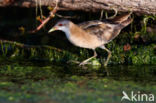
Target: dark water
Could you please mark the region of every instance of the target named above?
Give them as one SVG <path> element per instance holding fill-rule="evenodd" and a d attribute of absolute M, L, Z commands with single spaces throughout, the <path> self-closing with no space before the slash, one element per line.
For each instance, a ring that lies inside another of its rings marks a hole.
<path fill-rule="evenodd" d="M 0 68 L 0 76 L 1 74 L 0 83 L 0 103 L 22 103 L 20 102 L 29 103 L 69 103 L 121 103 L 122 93 L 124 91 L 129 95 L 133 91 L 138 95 L 142 93 L 151 94 L 156 95 L 156 65 L 133 66 L 129 66 L 119 65 L 104 67 L 92 66 L 80 67 L 76 65 L 64 64 L 35 63 L 27 62 L 21 63 L 1 63 Z M 127 100 L 124 100 L 124 103 L 132 103 Z M 133 101 L 134 103 L 137 101 Z"/>

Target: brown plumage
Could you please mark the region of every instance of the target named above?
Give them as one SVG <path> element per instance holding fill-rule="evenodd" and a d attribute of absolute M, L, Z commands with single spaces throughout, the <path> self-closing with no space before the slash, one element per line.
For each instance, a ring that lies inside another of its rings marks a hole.
<path fill-rule="evenodd" d="M 119 34 L 121 30 L 132 22 L 132 19 L 128 17 L 132 14 L 131 13 L 127 13 L 116 17 L 112 19 L 105 20 L 99 21 L 101 20 L 96 20 L 84 22 L 77 25 L 68 20 L 62 20 L 57 23 L 49 32 L 51 32 L 55 30 L 59 30 L 64 31 L 69 41 L 73 44 L 80 47 L 92 49 L 94 52 L 94 56 L 86 60 L 81 63 L 80 64 L 80 65 L 84 65 L 85 64 L 91 59 L 97 56 L 95 49 L 98 47 L 102 49 L 104 49 L 108 52 L 108 56 L 106 61 L 105 63 L 105 67 L 108 63 L 109 59 L 111 56 L 111 52 L 103 45 L 109 42 L 115 38 Z"/>
<path fill-rule="evenodd" d="M 132 22 L 132 19 L 128 17 L 132 14 L 130 13 L 128 13 L 123 14 L 112 19 L 100 21 L 99 20 L 89 21 L 82 23 L 78 24 L 78 26 L 90 34 L 98 35 L 96 36 L 99 37 L 100 40 L 107 41 L 107 43 L 113 39 L 118 35 L 119 35 L 119 34 L 121 30 L 122 29 L 128 25 Z"/>

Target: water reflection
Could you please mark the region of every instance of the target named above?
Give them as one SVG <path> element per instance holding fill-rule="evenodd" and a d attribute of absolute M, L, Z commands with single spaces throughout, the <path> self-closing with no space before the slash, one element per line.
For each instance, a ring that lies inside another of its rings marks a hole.
<path fill-rule="evenodd" d="M 141 66 L 136 65 L 132 66 L 128 65 L 130 66 L 124 65 L 114 65 L 116 66 L 101 67 L 97 69 L 97 68 L 95 69 L 94 67 L 90 66 L 83 68 L 84 67 L 72 66 L 65 66 L 61 68 L 64 69 L 64 73 L 67 74 L 65 73 L 72 75 L 82 75 L 80 76 L 84 75 L 84 76 L 86 75 L 92 77 L 92 76 L 96 76 L 100 78 L 101 77 L 107 77 L 112 78 L 116 80 L 128 80 L 137 81 L 144 82 L 142 81 L 149 82 L 156 82 L 156 65 L 139 65 Z"/>
<path fill-rule="evenodd" d="M 21 73 L 25 74 L 26 79 L 27 77 L 36 76 L 37 78 L 37 75 L 42 73 L 42 76 L 47 78 L 51 78 L 52 75 L 47 75 L 48 72 L 48 74 L 52 73 L 55 77 L 57 77 L 61 79 L 65 79 L 74 75 L 78 76 L 82 76 L 90 78 L 105 78 L 105 77 L 114 79 L 115 80 L 133 81 L 145 83 L 148 82 L 148 83 L 151 82 L 151 83 L 156 82 L 156 65 L 145 65 L 135 66 L 119 65 L 104 67 L 98 67 L 92 66 L 80 67 L 77 65 L 62 64 L 54 63 L 53 64 L 49 63 L 41 63 L 35 62 L 37 63 L 31 63 L 28 62 L 24 63 L 12 63 L 14 64 L 8 63 L 4 63 L 0 65 L 0 74 L 6 76 L 8 76 L 7 72 L 9 72 L 12 76 L 16 76 L 17 75 L 13 75 L 18 73 L 20 75 Z M 28 72 L 30 73 L 27 73 Z"/>

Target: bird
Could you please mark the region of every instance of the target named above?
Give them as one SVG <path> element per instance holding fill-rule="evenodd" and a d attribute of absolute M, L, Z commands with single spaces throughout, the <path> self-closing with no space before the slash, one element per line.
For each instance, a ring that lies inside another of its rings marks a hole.
<path fill-rule="evenodd" d="M 109 53 L 108 54 L 107 58 L 104 64 L 104 66 L 107 66 L 109 60 L 111 56 L 111 51 L 105 47 L 105 44 L 109 43 L 111 41 L 116 37 L 117 37 L 122 29 L 130 24 L 133 20 L 130 16 L 133 13 L 131 12 L 127 13 L 125 13 L 123 14 L 110 19 L 97 20 L 93 20 L 84 22 L 77 24 L 76 24 L 69 20 L 65 19 L 63 19 L 59 21 L 48 31 L 49 33 L 54 31 L 59 30 L 64 32 L 67 38 L 73 45 L 83 48 L 85 48 L 93 50 L 94 54 L 93 56 L 83 61 L 79 64 L 81 66 L 87 64 L 92 58 L 96 58 L 97 57 L 96 48 L 100 48 L 105 50 Z"/>

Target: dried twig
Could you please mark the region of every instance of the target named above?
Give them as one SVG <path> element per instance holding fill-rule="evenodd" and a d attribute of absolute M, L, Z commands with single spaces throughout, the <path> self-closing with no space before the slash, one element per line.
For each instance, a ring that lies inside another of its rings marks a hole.
<path fill-rule="evenodd" d="M 4 40 L 0 39 L 0 44 L 1 46 L 4 42 L 4 45 L 6 43 L 16 45 L 18 47 L 25 48 L 29 49 L 27 48 L 47 48 L 53 50 L 55 50 L 59 52 L 61 52 L 63 51 L 59 49 L 51 46 L 45 45 L 29 45 L 21 43 L 14 41 Z"/>
<path fill-rule="evenodd" d="M 100 19 L 98 20 L 102 20 L 103 16 L 104 10 L 101 11 Z"/>
<path fill-rule="evenodd" d="M 43 21 L 35 30 L 29 32 L 34 33 L 40 30 L 48 21 L 54 17 L 56 12 L 57 12 L 58 8 L 58 0 L 56 0 L 56 4 L 55 8 L 51 11 L 49 16 L 44 20 Z"/>

